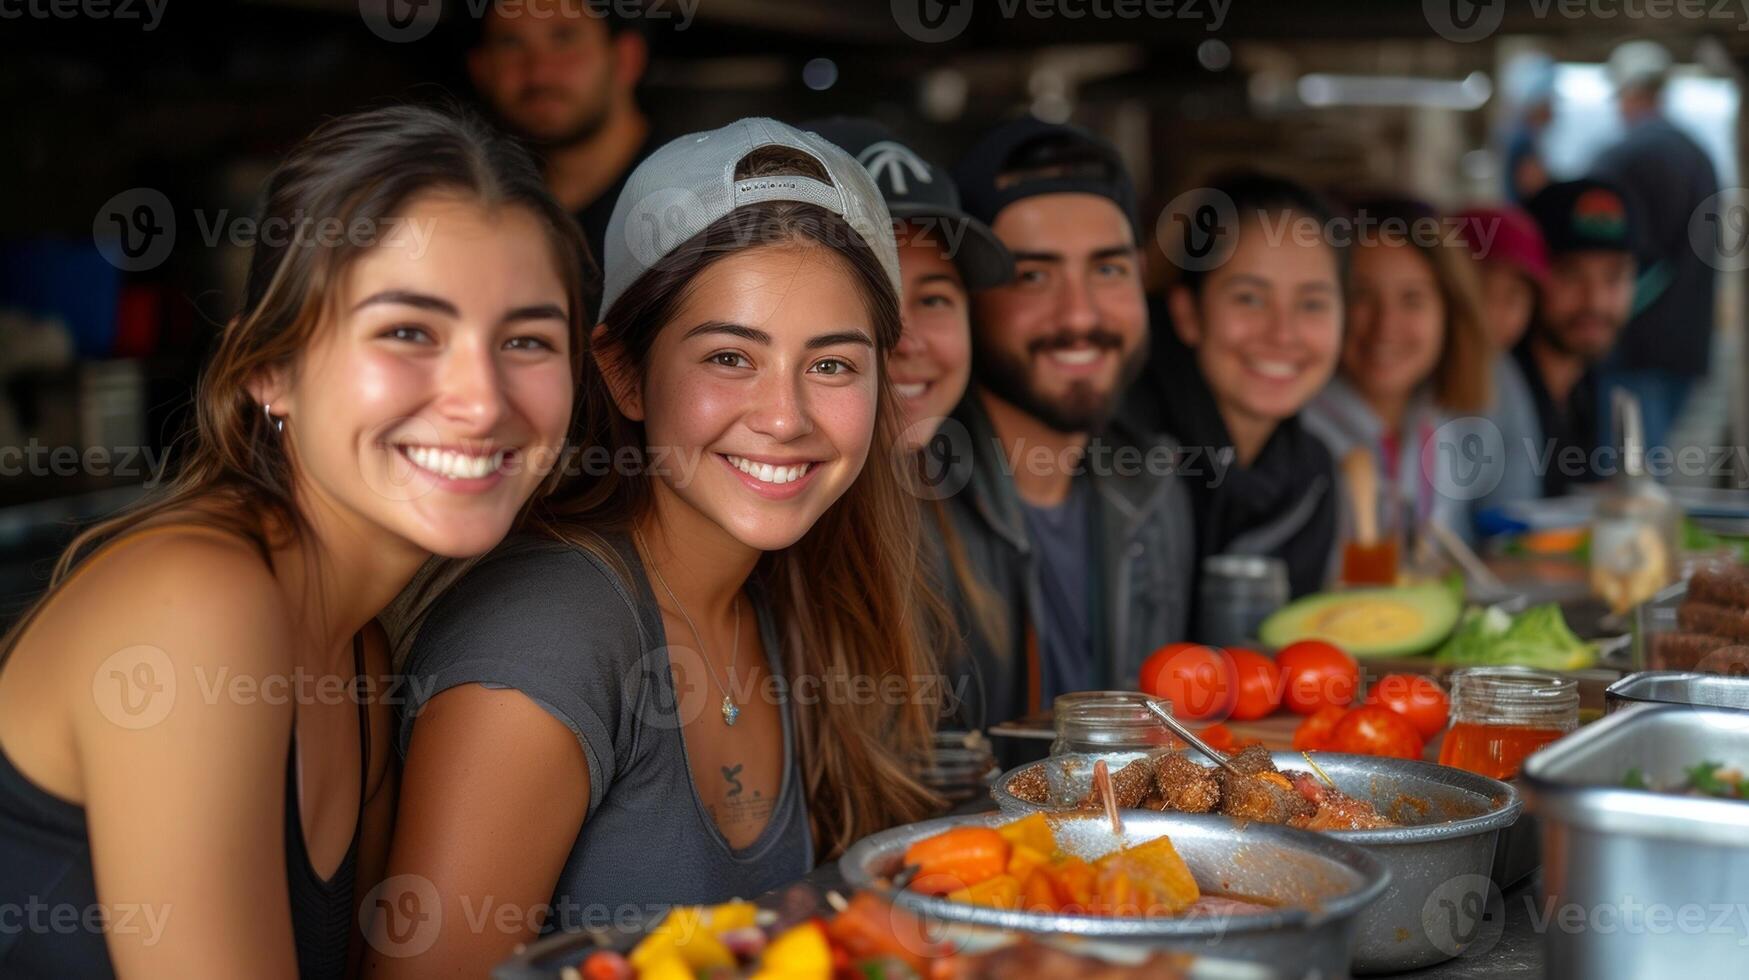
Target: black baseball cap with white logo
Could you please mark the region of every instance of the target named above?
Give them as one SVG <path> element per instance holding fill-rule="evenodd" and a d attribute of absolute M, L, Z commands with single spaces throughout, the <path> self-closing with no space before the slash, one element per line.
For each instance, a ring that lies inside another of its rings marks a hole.
<path fill-rule="evenodd" d="M 1101 137 L 1074 125 L 1045 122 L 1029 114 L 997 126 L 971 147 L 956 165 L 954 175 L 969 213 L 993 225 L 1002 209 L 1028 197 L 1062 193 L 1083 193 L 1107 198 L 1121 210 L 1140 242 L 1141 228 L 1134 184 L 1116 148 Z"/>
<path fill-rule="evenodd" d="M 928 162 L 879 122 L 866 118 L 840 116 L 804 122 L 797 128 L 814 133 L 843 149 L 858 161 L 875 181 L 894 220 L 910 222 L 918 226 L 918 232 L 941 244 L 945 256 L 956 265 L 969 290 L 983 289 L 1006 282 L 1013 277 L 1013 258 L 987 225 L 966 213 L 961 206 L 958 190 L 947 171 Z"/>

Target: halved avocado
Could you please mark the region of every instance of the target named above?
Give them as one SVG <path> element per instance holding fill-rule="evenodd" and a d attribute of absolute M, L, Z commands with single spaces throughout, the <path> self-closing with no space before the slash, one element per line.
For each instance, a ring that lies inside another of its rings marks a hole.
<path fill-rule="evenodd" d="M 1449 589 L 1437 583 L 1410 587 L 1356 589 L 1312 594 L 1281 608 L 1262 622 L 1259 639 L 1268 646 L 1279 648 L 1300 640 L 1315 639 L 1333 643 L 1355 657 L 1410 655 L 1431 650 L 1450 634 L 1461 612 L 1461 604 Z"/>

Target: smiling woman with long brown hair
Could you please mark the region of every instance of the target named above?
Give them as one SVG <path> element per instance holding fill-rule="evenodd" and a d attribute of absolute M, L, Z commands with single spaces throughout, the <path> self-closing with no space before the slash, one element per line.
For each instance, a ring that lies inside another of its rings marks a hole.
<path fill-rule="evenodd" d="M 50 592 L 6 639 L 0 706 L 0 908 L 44 908 L 42 927 L 0 931 L 0 975 L 12 977 L 342 978 L 356 965 L 358 894 L 376 880 L 385 859 L 393 793 L 388 756 L 387 656 L 373 619 L 430 555 L 475 556 L 498 543 L 543 482 L 570 420 L 582 306 L 580 233 L 551 199 L 527 154 L 473 118 L 412 106 L 339 117 L 316 130 L 269 178 L 263 223 L 310 231 L 254 248 L 242 311 L 228 324 L 202 377 L 179 474 L 166 493 L 81 535 L 58 567 Z"/>
<path fill-rule="evenodd" d="M 589 472 L 535 514 L 535 534 L 513 539 L 466 574 L 430 611 L 406 665 L 414 702 L 401 731 L 407 766 L 390 878 L 441 896 L 442 910 L 422 910 L 443 927 L 418 948 L 388 948 L 372 964 L 391 976 L 478 976 L 541 928 L 544 916 L 520 915 L 470 929 L 484 906 L 551 912 L 544 925 L 574 927 L 657 912 L 673 904 L 749 896 L 794 879 L 868 831 L 927 815 L 938 801 L 913 778 L 907 764 L 926 752 L 939 694 L 932 653 L 947 636 L 944 608 L 918 577 L 917 504 L 906 488 L 900 417 L 884 363 L 900 332 L 897 258 L 886 208 L 865 171 L 835 145 L 771 120 L 751 119 L 667 144 L 636 170 L 616 208 L 606 250 L 605 322 L 594 332 L 578 443 L 616 461 L 610 472 Z"/>

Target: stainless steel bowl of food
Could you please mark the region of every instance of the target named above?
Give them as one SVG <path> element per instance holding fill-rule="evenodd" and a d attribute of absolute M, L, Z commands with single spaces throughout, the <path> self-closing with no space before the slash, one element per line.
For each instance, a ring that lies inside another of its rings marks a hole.
<path fill-rule="evenodd" d="M 1665 704 L 1627 707 L 1531 755 L 1521 771 L 1528 804 L 1539 819 L 1543 840 L 1542 908 L 1554 924 L 1543 936 L 1549 976 L 1597 978 L 1742 976 L 1749 937 L 1743 902 L 1749 862 L 1749 713 Z"/>
<path fill-rule="evenodd" d="M 1315 752 L 1316 774 L 1302 753 L 1255 751 L 1284 773 L 1296 773 L 1295 789 L 1328 779 L 1341 794 L 1368 805 L 1390 825 L 1367 829 L 1328 829 L 1334 826 L 1364 826 L 1372 821 L 1328 821 L 1314 806 L 1304 824 L 1371 853 L 1391 870 L 1391 884 L 1384 898 L 1361 913 L 1353 969 L 1356 974 L 1390 973 L 1423 967 L 1451 959 L 1486 935 L 1483 917 L 1492 889 L 1490 872 L 1501 831 L 1516 822 L 1524 806 L 1516 790 L 1507 783 L 1446 766 L 1400 759 Z M 1096 755 L 1064 755 L 1013 769 L 998 779 L 991 793 L 1002 811 L 1012 814 L 1073 812 L 1090 791 Z M 1208 761 L 1172 752 L 1175 759 L 1210 768 Z M 1271 819 L 1251 811 L 1243 817 Z"/>
<path fill-rule="evenodd" d="M 999 826 L 1016 818 L 1002 813 L 955 816 L 904 826 L 870 836 L 851 847 L 838 864 L 848 885 L 875 892 L 929 921 L 947 927 L 969 925 L 1029 935 L 1066 936 L 1093 943 L 1138 945 L 1263 964 L 1290 978 L 1328 978 L 1348 975 L 1359 913 L 1385 893 L 1391 875 L 1380 860 L 1357 848 L 1324 835 L 1263 823 L 1238 824 L 1216 815 L 1125 812 L 1121 839 L 1105 818 L 1070 814 L 1053 820 L 1057 847 L 1087 861 L 1168 836 L 1207 899 L 1184 915 L 1120 917 L 1023 911 L 967 904 L 896 886 L 906 850 L 915 843 L 961 826 Z"/>

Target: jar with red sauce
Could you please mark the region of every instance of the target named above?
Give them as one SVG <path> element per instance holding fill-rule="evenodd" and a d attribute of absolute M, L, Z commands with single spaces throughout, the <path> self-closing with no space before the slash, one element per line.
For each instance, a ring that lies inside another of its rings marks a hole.
<path fill-rule="evenodd" d="M 1579 720 L 1579 694 L 1576 680 L 1569 676 L 1514 667 L 1478 667 L 1459 670 L 1451 676 L 1452 725 L 1445 734 L 1438 762 L 1497 779 L 1513 779 L 1523 761 L 1537 749 L 1577 729 Z"/>

